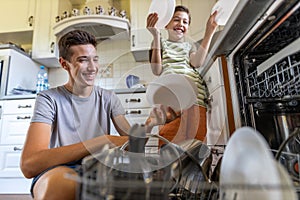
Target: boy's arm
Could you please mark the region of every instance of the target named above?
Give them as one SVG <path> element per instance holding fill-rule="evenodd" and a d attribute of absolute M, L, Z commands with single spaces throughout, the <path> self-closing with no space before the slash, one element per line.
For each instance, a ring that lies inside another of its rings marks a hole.
<path fill-rule="evenodd" d="M 208 51 L 213 35 L 216 30 L 218 26 L 215 20 L 215 19 L 217 12 L 216 10 L 209 18 L 206 25 L 206 29 L 204 37 L 197 51 L 190 54 L 190 62 L 192 66 L 197 68 L 201 66 L 204 62 L 206 58 Z"/>
<path fill-rule="evenodd" d="M 148 31 L 152 34 L 153 38 L 153 43 L 152 41 L 151 48 L 150 59 L 151 69 L 154 75 L 160 75 L 162 71 L 162 67 L 161 62 L 162 64 L 161 54 L 160 35 L 160 33 L 158 29 L 155 26 L 158 20 L 158 15 L 155 13 L 151 13 L 153 14 L 149 14 L 147 18 L 147 27 Z"/>

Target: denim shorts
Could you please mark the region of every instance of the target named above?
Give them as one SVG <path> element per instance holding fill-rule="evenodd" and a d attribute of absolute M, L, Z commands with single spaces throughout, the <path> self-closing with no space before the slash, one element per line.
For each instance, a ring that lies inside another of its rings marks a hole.
<path fill-rule="evenodd" d="M 68 163 L 55 166 L 49 168 L 45 170 L 33 178 L 31 185 L 30 192 L 32 197 L 34 197 L 33 192 L 33 190 L 34 186 L 40 177 L 44 174 L 50 170 L 60 166 L 64 166 L 68 167 L 72 169 L 80 175 L 82 175 L 82 171 L 81 162 L 83 160 L 79 160 L 79 161 L 70 162 Z"/>

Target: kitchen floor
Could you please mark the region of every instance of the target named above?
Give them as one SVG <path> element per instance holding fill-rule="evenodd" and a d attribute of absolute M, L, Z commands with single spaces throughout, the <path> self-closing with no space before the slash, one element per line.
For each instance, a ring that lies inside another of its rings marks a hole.
<path fill-rule="evenodd" d="M 10 195 L 6 194 L 4 195 L 0 195 L 0 200 L 32 200 L 32 199 L 31 195 L 27 194 L 29 195 L 25 194 L 17 195 Z"/>

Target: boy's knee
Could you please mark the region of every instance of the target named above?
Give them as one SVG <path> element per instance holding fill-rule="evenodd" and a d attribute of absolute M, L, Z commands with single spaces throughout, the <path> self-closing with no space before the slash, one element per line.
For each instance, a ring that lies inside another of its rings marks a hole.
<path fill-rule="evenodd" d="M 57 167 L 53 169 L 52 169 L 47 172 L 42 176 L 40 178 L 36 183 L 33 189 L 34 199 L 38 200 L 42 200 L 47 199 L 47 200 L 56 199 L 54 200 L 61 199 L 67 200 L 70 199 L 75 199 L 76 190 L 77 184 L 75 180 L 71 178 L 72 175 L 76 175 L 76 172 L 70 168 L 66 167 Z"/>

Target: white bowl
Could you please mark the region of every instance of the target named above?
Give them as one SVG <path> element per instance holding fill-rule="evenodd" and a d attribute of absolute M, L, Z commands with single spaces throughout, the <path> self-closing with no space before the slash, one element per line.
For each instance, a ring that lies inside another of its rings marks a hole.
<path fill-rule="evenodd" d="M 175 8 L 175 4 L 176 4 L 175 0 L 152 0 L 152 1 L 149 8 L 149 14 L 152 13 L 157 13 L 159 18 L 157 23 L 156 26 L 157 28 L 162 29 L 168 24 L 172 17 L 174 13 Z"/>
<path fill-rule="evenodd" d="M 187 77 L 183 75 L 173 74 L 169 74 L 167 75 L 163 75 L 158 78 L 154 81 L 149 84 L 146 91 L 146 96 L 149 103 L 153 105 L 160 104 L 171 107 L 175 111 L 179 111 L 184 110 L 189 108 L 196 102 L 197 96 L 197 88 L 194 82 Z"/>

